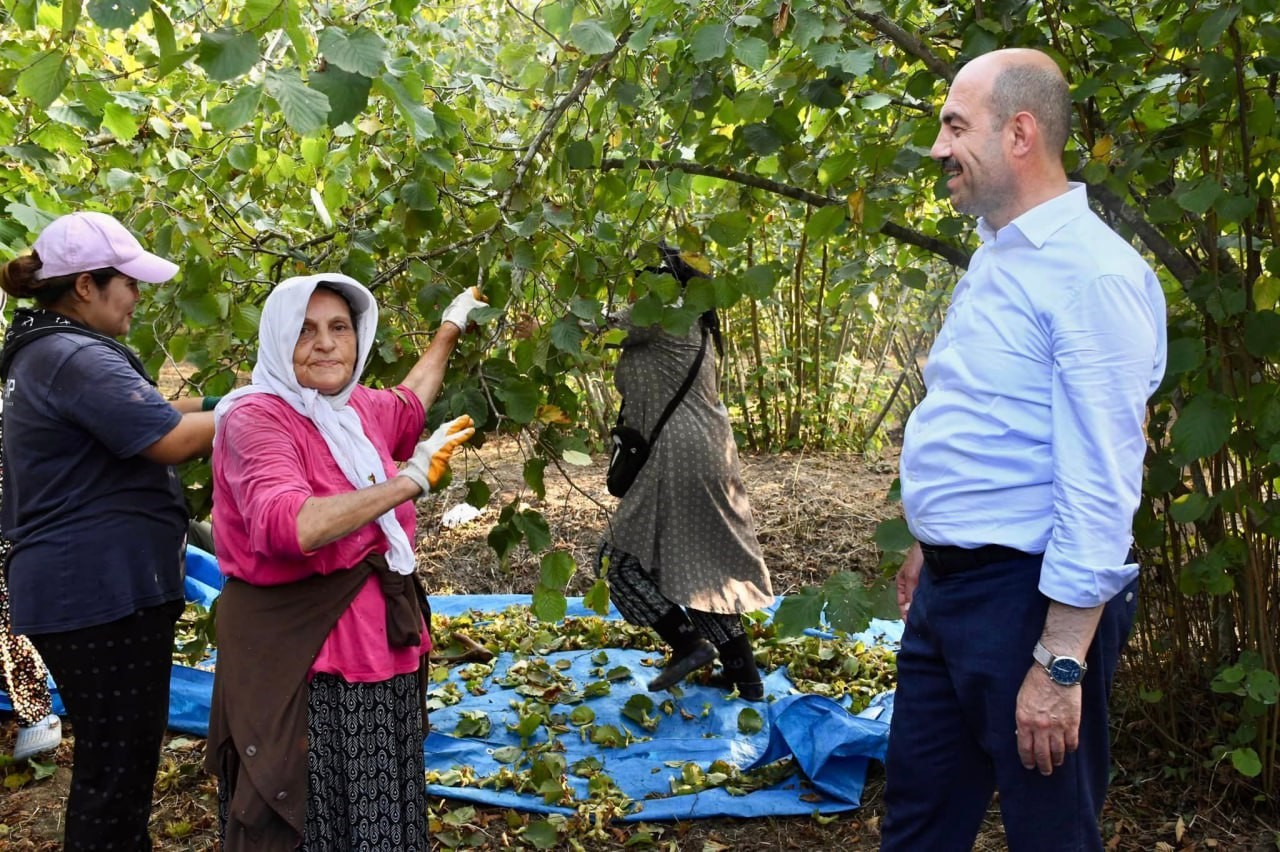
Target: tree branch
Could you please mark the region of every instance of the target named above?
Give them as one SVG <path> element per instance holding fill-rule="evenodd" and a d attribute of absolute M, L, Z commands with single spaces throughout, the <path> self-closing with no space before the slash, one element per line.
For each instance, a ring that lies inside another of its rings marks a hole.
<path fill-rule="evenodd" d="M 542 126 L 517 163 L 515 176 L 499 200 L 499 210 L 505 214 L 516 189 L 521 186 L 530 166 L 569 107 L 581 98 L 587 87 L 598 74 L 609 65 L 625 45 L 630 33 L 630 28 L 618 36 L 615 46 L 580 74 L 572 89 L 561 97 L 545 118 Z M 483 230 L 449 244 L 424 253 L 408 255 L 376 276 L 370 284 L 370 289 L 394 278 L 403 272 L 412 262 L 431 259 L 482 241 L 490 236 L 504 220 L 501 215 L 496 222 Z"/>
<path fill-rule="evenodd" d="M 1199 273 L 1198 265 L 1188 258 L 1136 209 L 1129 205 L 1109 188 L 1099 184 L 1088 184 L 1089 195 L 1135 233 L 1146 247 L 1170 272 L 1186 291 Z M 1079 175 L 1073 175 L 1072 180 L 1079 180 Z"/>
<path fill-rule="evenodd" d="M 626 168 L 631 164 L 652 171 L 671 170 L 715 178 L 763 190 L 817 207 L 844 204 L 844 200 L 832 198 L 756 175 L 746 173 L 727 167 L 710 166 L 684 160 L 664 161 L 645 159 L 635 160 L 612 158 L 602 161 L 600 168 L 607 171 Z M 886 222 L 879 228 L 878 233 L 930 252 L 961 268 L 967 268 L 970 253 L 958 247 L 909 229 L 892 222 Z"/>
<path fill-rule="evenodd" d="M 852 2 L 845 3 L 853 15 L 885 36 L 905 52 L 917 58 L 932 72 L 950 83 L 954 78 L 955 70 L 951 64 L 941 59 L 928 48 L 924 42 L 882 14 L 864 11 Z"/>

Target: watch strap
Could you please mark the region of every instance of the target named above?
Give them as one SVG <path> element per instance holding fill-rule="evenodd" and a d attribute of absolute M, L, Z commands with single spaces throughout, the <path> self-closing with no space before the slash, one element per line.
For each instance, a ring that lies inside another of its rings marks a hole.
<path fill-rule="evenodd" d="M 1054 663 L 1060 659 L 1069 660 L 1079 668 L 1080 679 L 1073 684 L 1060 684 L 1064 685 L 1077 685 L 1082 680 L 1088 669 L 1087 663 L 1074 657 L 1053 654 L 1038 640 L 1033 648 L 1033 658 L 1046 672 L 1055 683 L 1062 683 L 1052 676 Z"/>

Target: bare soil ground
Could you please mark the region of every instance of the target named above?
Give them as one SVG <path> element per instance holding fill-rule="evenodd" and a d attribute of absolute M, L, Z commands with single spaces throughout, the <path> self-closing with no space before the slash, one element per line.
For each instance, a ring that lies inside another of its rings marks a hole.
<path fill-rule="evenodd" d="M 530 593 L 538 581 L 538 560 L 521 547 L 503 567 L 488 547 L 484 536 L 501 507 L 515 497 L 542 512 L 549 521 L 554 545 L 571 551 L 579 567 L 568 593 L 580 594 L 590 587 L 592 556 L 613 503 L 604 488 L 602 459 L 590 467 L 547 468 L 545 498 L 537 497 L 521 480 L 524 456 L 515 441 L 494 441 L 454 463 L 454 487 L 420 510 L 420 570 L 433 594 Z M 1113 850 L 1280 850 L 1280 817 L 1274 803 L 1262 802 L 1223 771 L 1208 770 L 1170 751 L 1135 699 L 1125 695 L 1122 671 L 1115 715 L 1115 778 L 1104 816 L 1105 845 Z M 759 533 L 778 595 L 820 582 L 835 570 L 874 574 L 879 555 L 870 540 L 876 522 L 897 512 L 884 498 L 896 473 L 896 458 L 825 454 L 744 457 L 744 476 L 751 495 Z M 828 820 L 815 818 L 718 819 L 667 824 L 621 825 L 575 838 L 579 849 L 622 849 L 624 844 L 682 850 L 873 850 L 878 847 L 883 773 L 873 765 L 861 809 Z M 166 740 L 156 792 L 152 829 L 157 851 L 216 849 L 216 798 L 213 785 L 200 768 L 204 741 L 176 735 Z M 0 793 L 0 849 L 44 852 L 60 848 L 61 819 L 70 776 L 72 745 L 69 737 L 56 753 L 51 777 L 35 781 L 28 767 L 0 764 L 6 787 Z M 501 809 L 468 809 L 445 800 L 432 801 L 432 818 L 463 823 L 466 848 L 522 848 L 512 829 L 526 818 Z M 480 474 L 494 491 L 484 516 L 454 530 L 441 526 L 442 513 L 463 500 L 461 483 Z M 1006 848 L 994 804 L 975 848 L 988 851 Z M 0 723 L 0 756 L 11 752 L 14 727 Z"/>

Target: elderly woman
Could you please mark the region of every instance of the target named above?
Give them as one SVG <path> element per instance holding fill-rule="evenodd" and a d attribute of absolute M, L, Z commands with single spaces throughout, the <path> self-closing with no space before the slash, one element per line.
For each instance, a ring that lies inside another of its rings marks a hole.
<path fill-rule="evenodd" d="M 414 501 L 439 480 L 453 451 L 474 433 L 466 416 L 446 424 L 420 444 L 427 408 L 440 389 L 447 360 L 478 301 L 469 290 L 454 300 L 431 344 L 398 388 L 378 391 L 358 384 L 376 335 L 377 305 L 365 286 L 341 274 L 289 278 L 271 293 L 264 307 L 252 384 L 227 396 L 219 406 L 214 459 L 214 515 L 220 567 L 228 579 L 217 608 L 219 646 L 206 766 L 219 780 L 225 850 L 425 849 L 428 845 L 422 744 L 424 733 L 423 678 L 430 641 L 414 573 Z"/>
<path fill-rule="evenodd" d="M 209 453 L 213 432 L 213 415 L 201 412 L 201 399 L 164 400 L 135 353 L 116 339 L 127 334 L 140 296 L 138 282 L 165 282 L 177 272 L 177 266 L 146 251 L 120 222 L 103 213 L 79 212 L 59 217 L 43 229 L 29 254 L 5 263 L 0 283 L 10 296 L 33 299 L 37 307 L 17 310 L 6 334 L 0 368 L 5 384 L 2 511 L 0 526 L 12 541 L 8 580 L 13 631 L 29 636 L 56 681 L 75 736 L 74 763 L 65 827 L 65 849 L 151 849 L 148 824 L 161 742 L 167 721 L 174 626 L 184 607 L 182 550 L 188 517 L 175 464 Z M 56 730 L 45 728 L 54 746 Z"/>
<path fill-rule="evenodd" d="M 607 579 L 613 603 L 629 623 L 653 628 L 671 648 L 671 661 L 649 685 L 651 692 L 669 688 L 691 673 L 720 659 L 721 669 L 710 676 L 709 684 L 737 692 L 747 700 L 762 700 L 765 689 L 740 615 L 769 605 L 773 599 L 769 574 L 759 547 L 727 411 L 718 396 L 716 358 L 721 345 L 718 318 L 714 310 L 704 313 L 686 335 L 671 334 L 659 326 L 639 327 L 624 316 L 621 321 L 626 333 L 614 380 L 623 398 L 625 424 L 648 437 L 681 390 L 685 391 L 658 434 L 647 461 L 615 511 L 597 555 L 597 573 Z M 698 274 L 677 252 L 662 245 L 664 267 L 650 271 L 672 274 L 683 287 Z"/>

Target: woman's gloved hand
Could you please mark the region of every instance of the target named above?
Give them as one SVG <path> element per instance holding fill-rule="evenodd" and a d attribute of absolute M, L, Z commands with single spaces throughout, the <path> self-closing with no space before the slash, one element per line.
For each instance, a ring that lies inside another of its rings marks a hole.
<path fill-rule="evenodd" d="M 449 322 L 455 324 L 459 329 L 466 331 L 469 321 L 469 314 L 477 308 L 488 306 L 485 298 L 478 287 L 471 287 L 456 296 L 446 308 L 442 317 L 442 322 Z"/>
<path fill-rule="evenodd" d="M 472 419 L 466 414 L 440 425 L 429 437 L 418 444 L 413 455 L 397 475 L 409 478 L 417 484 L 425 495 L 438 483 L 448 468 L 451 455 L 475 433 Z"/>

